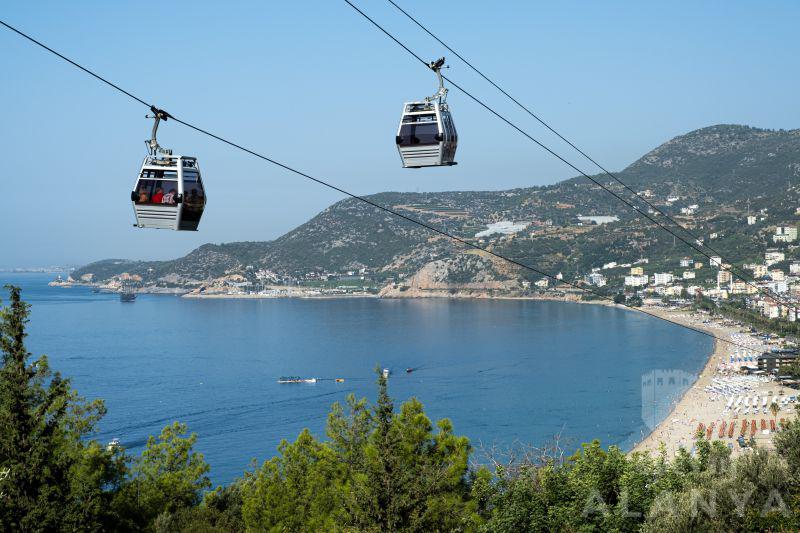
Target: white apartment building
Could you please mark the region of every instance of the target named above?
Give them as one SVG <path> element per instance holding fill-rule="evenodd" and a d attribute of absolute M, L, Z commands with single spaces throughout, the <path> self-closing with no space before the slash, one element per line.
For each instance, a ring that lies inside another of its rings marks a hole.
<path fill-rule="evenodd" d="M 767 284 L 769 288 L 772 292 L 779 293 L 784 293 L 788 292 L 788 285 L 786 281 L 772 281 Z"/>
<path fill-rule="evenodd" d="M 778 226 L 773 237 L 773 242 L 793 242 L 797 240 L 798 234 L 798 230 L 796 226 Z"/>
<path fill-rule="evenodd" d="M 607 279 L 602 274 L 596 273 L 592 273 L 585 276 L 585 280 L 586 282 L 599 287 L 605 286 L 607 283 Z"/>
<path fill-rule="evenodd" d="M 711 256 L 710 259 L 710 266 L 713 267 L 720 267 L 722 264 L 722 258 L 718 256 Z"/>
<path fill-rule="evenodd" d="M 648 276 L 644 275 L 632 275 L 624 277 L 624 285 L 632 287 L 643 287 L 648 285 L 649 280 Z"/>
<path fill-rule="evenodd" d="M 765 253 L 765 262 L 768 267 L 775 263 L 785 260 L 785 254 L 782 252 L 774 250 L 770 250 Z"/>
<path fill-rule="evenodd" d="M 688 271 L 684 271 L 682 274 L 682 279 L 686 280 L 689 279 L 695 279 L 697 274 L 693 271 L 689 270 Z"/>
<path fill-rule="evenodd" d="M 687 267 L 691 266 L 694 262 L 693 258 L 685 257 L 680 260 L 680 267 Z"/>
<path fill-rule="evenodd" d="M 657 286 L 662 285 L 666 285 L 673 282 L 673 275 L 670 273 L 655 273 L 654 276 L 654 284 Z"/>
<path fill-rule="evenodd" d="M 748 216 L 747 217 L 747 225 L 755 225 L 757 221 L 757 220 L 756 216 L 752 215 Z"/>

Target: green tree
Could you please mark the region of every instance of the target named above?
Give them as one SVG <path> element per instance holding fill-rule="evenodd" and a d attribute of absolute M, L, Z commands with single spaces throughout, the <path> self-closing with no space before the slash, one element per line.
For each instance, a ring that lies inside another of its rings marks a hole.
<path fill-rule="evenodd" d="M 353 472 L 349 482 L 352 488 L 348 493 L 347 507 L 352 525 L 358 529 L 370 531 L 413 531 L 462 529 L 472 522 L 474 513 L 468 499 L 469 489 L 467 481 L 468 460 L 471 449 L 467 438 L 454 436 L 450 420 L 439 420 L 436 434 L 420 402 L 413 398 L 402 405 L 399 413 L 395 413 L 392 399 L 388 395 L 386 378 L 378 371 L 378 399 L 372 413 L 373 429 L 365 445 L 362 467 Z"/>
<path fill-rule="evenodd" d="M 777 415 L 780 410 L 780 407 L 777 402 L 771 402 L 769 408 L 770 411 L 773 416 L 774 419 L 777 419 Z"/>
<path fill-rule="evenodd" d="M 69 380 L 50 370 L 47 358 L 43 356 L 29 363 L 31 356 L 24 344 L 30 306 L 22 301 L 19 288 L 7 285 L 10 295 L 10 305 L 0 310 L 0 348 L 3 358 L 0 374 L 0 501 L 0 529 L 39 530 L 78 530 L 88 531 L 109 529 L 116 518 L 110 504 L 126 473 L 125 458 L 121 449 L 104 447 L 87 437 L 94 433 L 96 424 L 106 412 L 102 401 L 86 402 L 71 389 Z"/>
<path fill-rule="evenodd" d="M 243 512 L 244 523 L 249 530 L 264 531 L 331 531 L 344 520 L 344 463 L 339 462 L 335 452 L 328 446 L 316 440 L 308 430 L 304 430 L 295 442 L 291 444 L 284 440 L 279 447 L 279 455 L 265 462 L 261 468 L 248 477 L 244 485 Z"/>
<path fill-rule="evenodd" d="M 132 469 L 132 478 L 124 486 L 117 503 L 120 508 L 120 513 L 127 521 L 128 527 L 144 527 L 155 522 L 169 523 L 173 515 L 198 505 L 202 500 L 204 490 L 210 488 L 211 484 L 207 474 L 210 468 L 201 454 L 193 450 L 197 438 L 196 434 L 187 435 L 187 425 L 176 422 L 171 425 L 165 426 L 158 437 L 150 436 L 145 449 L 139 458 L 135 460 Z"/>

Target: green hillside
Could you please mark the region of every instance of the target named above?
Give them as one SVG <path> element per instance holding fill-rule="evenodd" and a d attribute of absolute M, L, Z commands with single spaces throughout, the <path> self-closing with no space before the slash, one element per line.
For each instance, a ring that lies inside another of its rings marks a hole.
<path fill-rule="evenodd" d="M 616 175 L 699 236 L 719 233 L 713 247 L 738 263 L 754 259 L 769 245 L 768 226 L 795 220 L 800 198 L 797 179 L 800 169 L 800 130 L 767 130 L 735 125 L 718 125 L 697 130 L 663 143 Z M 548 186 L 496 191 L 458 191 L 435 193 L 387 192 L 369 196 L 370 200 L 470 240 L 490 224 L 501 221 L 526 222 L 528 227 L 512 236 L 494 235 L 474 241 L 552 273 L 578 274 L 608 261 L 629 262 L 645 256 L 655 263 L 670 264 L 675 257 L 698 254 L 651 224 L 582 176 Z M 150 262 L 107 260 L 86 265 L 73 273 L 74 279 L 92 273 L 94 281 L 102 281 L 125 272 L 147 276 L 148 280 L 179 286 L 231 274 L 247 275 L 262 268 L 290 278 L 300 278 L 311 272 L 341 272 L 365 268 L 378 278 L 413 273 L 432 260 L 450 257 L 461 249 L 420 227 L 353 199 L 339 201 L 302 225 L 273 241 L 203 245 L 184 257 L 172 261 Z M 577 216 L 617 216 L 619 220 L 602 226 L 579 220 Z M 639 201 L 608 177 L 600 174 L 595 178 L 635 202 Z M 765 210 L 763 222 L 749 227 L 743 222 L 748 210 L 753 213 Z M 681 208 L 698 205 L 691 215 L 681 214 Z"/>

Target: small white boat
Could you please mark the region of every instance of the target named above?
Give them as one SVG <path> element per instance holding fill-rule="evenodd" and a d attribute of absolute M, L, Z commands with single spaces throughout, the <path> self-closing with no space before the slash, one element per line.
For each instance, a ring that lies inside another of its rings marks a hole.
<path fill-rule="evenodd" d="M 278 383 L 282 384 L 297 383 L 316 383 L 318 378 L 303 378 L 296 376 L 283 376 L 278 379 Z"/>
<path fill-rule="evenodd" d="M 382 370 L 382 374 L 384 378 L 388 378 L 390 374 L 390 370 L 387 368 L 383 368 Z"/>

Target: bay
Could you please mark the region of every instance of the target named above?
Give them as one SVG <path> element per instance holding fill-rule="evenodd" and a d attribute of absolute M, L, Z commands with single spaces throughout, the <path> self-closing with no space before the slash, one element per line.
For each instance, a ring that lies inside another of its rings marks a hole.
<path fill-rule="evenodd" d="M 48 287 L 52 274 L 2 274 L 0 281 L 22 286 L 24 299 L 33 305 L 27 346 L 34 355 L 47 354 L 54 369 L 71 378 L 75 388 L 86 398 L 104 398 L 108 409 L 97 436 L 102 442 L 117 438 L 133 453 L 140 452 L 148 436 L 175 420 L 187 423 L 199 438 L 197 447 L 211 464 L 214 483 L 227 483 L 247 469 L 252 458 L 260 462 L 272 456 L 281 439 L 293 440 L 304 427 L 322 437 L 329 406 L 350 394 L 375 399 L 375 367 L 390 368 L 389 390 L 397 403 L 414 396 L 422 401 L 431 419 L 450 418 L 457 434 L 467 435 L 475 447 L 545 444 L 558 433 L 571 449 L 592 438 L 628 449 L 668 413 L 670 403 L 679 397 L 705 362 L 713 346 L 706 336 L 627 310 L 596 305 L 520 300 L 261 299 L 192 299 L 159 295 L 140 295 L 134 303 L 121 303 L 117 295 L 92 293 L 91 289 Z M 282 374 L 320 378 L 316 384 L 277 384 Z M 673 386 L 654 390 L 652 383 L 669 380 L 681 376 Z"/>

